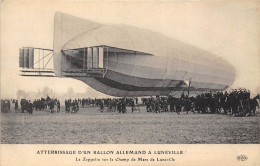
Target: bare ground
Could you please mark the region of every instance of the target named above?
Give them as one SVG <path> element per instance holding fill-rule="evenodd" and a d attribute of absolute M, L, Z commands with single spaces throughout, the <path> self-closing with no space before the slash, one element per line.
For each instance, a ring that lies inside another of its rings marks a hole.
<path fill-rule="evenodd" d="M 107 112 L 100 113 L 98 108 L 81 108 L 78 114 L 65 114 L 64 109 L 59 113 L 51 113 L 43 111 L 34 111 L 33 115 L 12 112 L 1 114 L 1 143 L 4 144 L 238 144 L 260 143 L 260 109 L 257 110 L 257 116 L 243 117 L 236 117 L 220 114 L 197 114 L 190 113 L 186 115 L 183 111 L 180 116 L 175 113 L 161 113 L 159 114 L 146 112 L 145 108 L 141 106 L 141 112 L 130 112 L 130 107 L 126 114 Z"/>

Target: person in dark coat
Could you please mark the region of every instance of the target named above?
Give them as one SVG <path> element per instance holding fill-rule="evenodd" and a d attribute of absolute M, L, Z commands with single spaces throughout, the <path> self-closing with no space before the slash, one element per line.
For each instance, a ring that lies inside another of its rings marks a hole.
<path fill-rule="evenodd" d="M 57 104 L 57 108 L 58 108 L 57 112 L 60 112 L 60 101 L 58 99 Z"/>
<path fill-rule="evenodd" d="M 29 114 L 33 114 L 33 104 L 29 101 L 28 100 L 27 106 L 27 110 Z"/>
<path fill-rule="evenodd" d="M 18 100 L 16 100 L 15 103 L 15 112 L 19 111 L 18 110 Z"/>
<path fill-rule="evenodd" d="M 54 111 L 54 102 L 55 101 L 51 100 L 49 105 L 50 107 L 50 112 L 53 113 Z"/>

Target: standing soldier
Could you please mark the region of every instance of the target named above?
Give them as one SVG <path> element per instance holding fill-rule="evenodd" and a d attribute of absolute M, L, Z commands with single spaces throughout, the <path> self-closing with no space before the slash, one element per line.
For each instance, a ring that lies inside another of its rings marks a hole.
<path fill-rule="evenodd" d="M 185 97 L 184 92 L 183 91 L 180 98 L 182 102 L 183 101 Z"/>
<path fill-rule="evenodd" d="M 117 109 L 120 114 L 122 110 L 121 100 L 118 100 L 117 105 Z"/>
<path fill-rule="evenodd" d="M 54 102 L 55 101 L 51 100 L 49 105 L 50 109 L 50 112 L 53 113 L 54 111 Z"/>
<path fill-rule="evenodd" d="M 100 100 L 99 105 L 102 113 L 104 110 L 104 104 L 102 100 Z"/>
<path fill-rule="evenodd" d="M 176 113 L 179 114 L 180 114 L 181 110 L 181 106 L 182 108 L 181 103 L 181 99 L 177 98 L 175 101 Z"/>
<path fill-rule="evenodd" d="M 9 99 L 8 101 L 8 109 L 10 113 L 11 111 L 11 104 Z"/>
<path fill-rule="evenodd" d="M 16 100 L 15 103 L 15 114 L 17 112 L 18 108 L 18 100 Z"/>
<path fill-rule="evenodd" d="M 170 94 L 167 101 L 168 105 L 170 105 L 170 112 L 174 112 L 174 99 Z"/>
<path fill-rule="evenodd" d="M 135 108 L 134 100 L 132 99 L 130 99 L 130 105 L 132 110 L 132 114 L 134 112 Z"/>
<path fill-rule="evenodd" d="M 31 100 L 29 100 L 26 106 L 27 106 L 27 110 L 29 114 L 33 114 L 33 104 L 29 101 Z"/>
<path fill-rule="evenodd" d="M 57 112 L 60 112 L 60 101 L 58 99 L 57 104 L 58 109 Z"/>
<path fill-rule="evenodd" d="M 155 109 L 156 113 L 161 112 L 160 107 L 160 99 L 158 95 L 156 95 L 155 104 Z"/>
<path fill-rule="evenodd" d="M 126 101 L 125 96 L 122 100 L 121 109 L 122 107 L 122 113 L 126 113 Z"/>

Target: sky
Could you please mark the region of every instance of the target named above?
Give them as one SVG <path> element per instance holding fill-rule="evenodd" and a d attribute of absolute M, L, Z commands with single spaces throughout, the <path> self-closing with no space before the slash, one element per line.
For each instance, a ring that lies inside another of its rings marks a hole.
<path fill-rule="evenodd" d="M 82 82 L 71 78 L 49 78 L 27 77 L 19 76 L 19 48 L 26 46 L 45 48 L 53 49 L 53 44 L 54 14 L 58 11 L 90 20 L 102 23 L 123 24 L 151 30 L 193 45 L 208 51 L 221 57 L 233 65 L 236 71 L 236 79 L 232 87 L 235 88 L 246 88 L 250 90 L 254 93 L 260 89 L 260 17 L 259 2 L 255 1 L 167 1 L 132 1 L 106 1 L 60 1 L 41 1 L 23 0 L 19 1 L 9 0 L 5 0 L 1 5 L 1 98 L 12 98 L 16 96 L 16 90 L 21 89 L 28 91 L 35 91 L 42 89 L 46 86 L 51 88 L 57 93 L 65 93 L 69 87 L 73 88 L 76 93 L 87 92 L 90 97 L 103 96 L 103 94 L 98 92 Z"/>

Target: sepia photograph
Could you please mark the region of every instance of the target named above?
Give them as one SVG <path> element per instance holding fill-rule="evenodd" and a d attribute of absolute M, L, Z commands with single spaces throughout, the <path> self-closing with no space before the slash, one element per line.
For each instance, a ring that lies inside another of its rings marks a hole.
<path fill-rule="evenodd" d="M 260 35 L 260 18 L 259 1 L 126 1 L 72 1 L 66 0 L 44 1 L 20 0 L 22 1 L 6 0 L 1 2 L 1 99 L 1 144 L 7 147 L 11 144 L 18 146 L 22 144 L 31 145 L 96 145 L 145 145 L 158 144 L 177 145 L 237 145 L 241 144 L 254 145 L 260 144 Z M 133 151 L 92 151 L 88 154 L 133 154 L 148 155 L 149 151 Z M 38 151 L 34 154 L 71 154 L 67 151 Z M 237 162 L 251 159 L 247 154 L 239 153 L 234 158 Z M 163 151 L 163 154 L 180 155 L 187 153 L 184 149 L 183 150 Z M 110 161 L 125 161 L 129 159 L 110 159 Z M 167 158 L 166 162 L 176 161 L 174 158 Z M 154 151 L 153 155 L 159 155 L 162 151 Z M 157 159 L 158 164 L 165 159 Z M 138 159 L 139 162 L 147 159 Z M 76 161 L 82 161 L 76 157 Z M 98 162 L 98 158 L 92 161 Z"/>

